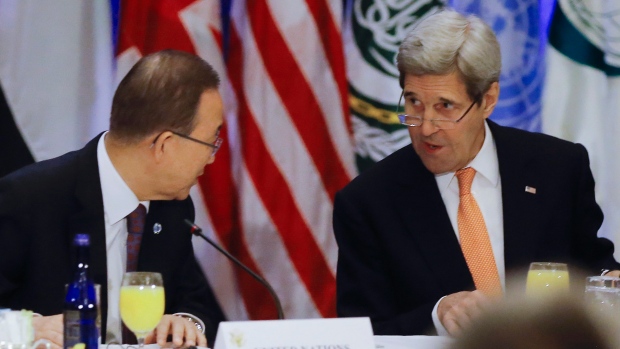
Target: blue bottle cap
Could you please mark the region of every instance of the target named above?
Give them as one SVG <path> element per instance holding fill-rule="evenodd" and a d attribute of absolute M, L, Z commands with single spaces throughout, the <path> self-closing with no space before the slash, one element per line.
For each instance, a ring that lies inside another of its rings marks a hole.
<path fill-rule="evenodd" d="M 76 234 L 74 238 L 74 245 L 79 246 L 88 246 L 90 245 L 89 236 L 88 234 Z"/>

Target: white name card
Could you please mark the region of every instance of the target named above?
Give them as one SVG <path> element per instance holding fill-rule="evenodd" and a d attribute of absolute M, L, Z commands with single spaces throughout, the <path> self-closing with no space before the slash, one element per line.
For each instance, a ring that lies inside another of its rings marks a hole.
<path fill-rule="evenodd" d="M 219 326 L 214 349 L 375 349 L 372 330 L 369 318 L 339 318 L 335 319 L 310 319 L 221 322 Z"/>

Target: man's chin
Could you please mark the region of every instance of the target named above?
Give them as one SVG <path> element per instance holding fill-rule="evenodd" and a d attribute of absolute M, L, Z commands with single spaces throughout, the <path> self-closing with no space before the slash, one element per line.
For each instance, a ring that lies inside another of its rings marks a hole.
<path fill-rule="evenodd" d="M 441 163 L 437 161 L 431 161 L 428 159 L 421 158 L 423 164 L 426 168 L 428 170 L 432 173 L 436 175 L 442 174 L 447 172 L 451 172 L 451 167 L 445 164 L 446 163 Z"/>
<path fill-rule="evenodd" d="M 178 190 L 170 200 L 183 200 L 187 199 L 190 194 L 191 188 L 197 185 L 198 183 L 198 179 L 196 178 L 193 183 L 189 186 Z"/>
<path fill-rule="evenodd" d="M 178 197 L 177 200 L 184 200 L 188 198 L 189 197 L 189 193 Z"/>
<path fill-rule="evenodd" d="M 184 200 L 188 198 L 190 193 L 189 189 L 183 191 L 179 193 L 178 193 L 174 199 L 177 200 Z"/>

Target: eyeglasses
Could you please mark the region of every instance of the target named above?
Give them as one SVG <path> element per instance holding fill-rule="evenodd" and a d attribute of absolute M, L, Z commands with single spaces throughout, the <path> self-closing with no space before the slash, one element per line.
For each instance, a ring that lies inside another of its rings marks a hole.
<path fill-rule="evenodd" d="M 195 142 L 212 148 L 214 149 L 211 154 L 211 156 L 215 156 L 223 142 L 223 138 L 218 137 L 217 135 L 216 138 L 215 143 L 210 143 L 199 140 L 184 134 L 179 133 L 174 131 L 169 131 L 172 133 L 178 136 Z"/>
<path fill-rule="evenodd" d="M 454 129 L 459 122 L 465 117 L 472 108 L 477 101 L 475 99 L 472 103 L 467 109 L 462 116 L 455 120 L 446 118 L 426 119 L 418 115 L 398 114 L 400 107 L 401 102 L 404 95 L 404 90 L 399 99 L 397 110 L 398 117 L 401 124 L 406 126 L 413 127 L 421 126 L 425 120 L 430 122 L 435 128 L 440 129 Z"/>

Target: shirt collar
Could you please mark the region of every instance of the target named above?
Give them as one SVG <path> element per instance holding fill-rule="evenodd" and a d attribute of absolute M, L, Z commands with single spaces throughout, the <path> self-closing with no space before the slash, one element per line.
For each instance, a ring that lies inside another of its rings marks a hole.
<path fill-rule="evenodd" d="M 487 122 L 485 122 L 485 138 L 482 146 L 480 150 L 473 160 L 465 167 L 472 167 L 486 180 L 494 187 L 499 184 L 499 169 L 496 146 L 494 139 Z M 456 182 L 455 172 L 447 172 L 435 176 L 438 184 L 443 187 L 449 187 L 454 179 Z"/>
<path fill-rule="evenodd" d="M 99 170 L 99 174 L 102 192 L 104 210 L 109 220 L 109 224 L 114 224 L 125 218 L 129 214 L 135 210 L 138 204 L 142 203 L 146 208 L 148 212 L 150 202 L 146 201 L 140 202 L 137 197 L 125 182 L 112 163 L 106 149 L 104 140 L 107 134 L 106 131 L 99 139 L 97 151 L 97 155 Z"/>

